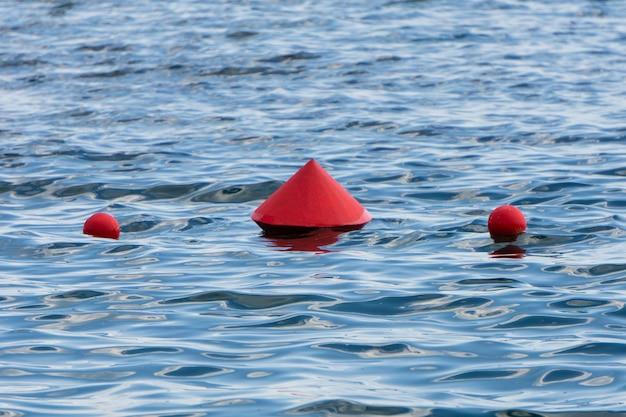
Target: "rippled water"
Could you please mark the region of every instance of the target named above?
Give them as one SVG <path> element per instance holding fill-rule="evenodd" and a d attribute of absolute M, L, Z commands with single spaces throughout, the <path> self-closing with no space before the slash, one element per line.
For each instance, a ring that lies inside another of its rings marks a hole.
<path fill-rule="evenodd" d="M 622 1 L 298 1 L 5 1 L 0 1 L 0 332 L 0 415 L 214 416 L 255 415 L 573 416 L 626 414 L 626 293 L 626 195 L 626 2 Z M 352 192 L 376 218 L 365 229 L 343 234 L 326 232 L 297 239 L 264 237 L 248 214 L 310 157 L 315 157 Z M 493 206 L 514 202 L 528 215 L 530 231 L 513 245 L 493 244 L 486 231 L 486 219 Z M 82 221 L 100 209 L 114 213 L 123 225 L 119 242 L 82 236 Z"/>

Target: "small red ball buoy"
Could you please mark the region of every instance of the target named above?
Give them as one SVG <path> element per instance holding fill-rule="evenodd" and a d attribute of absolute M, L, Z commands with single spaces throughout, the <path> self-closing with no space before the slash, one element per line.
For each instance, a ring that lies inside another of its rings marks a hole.
<path fill-rule="evenodd" d="M 82 233 L 96 237 L 115 239 L 119 239 L 120 233 L 120 228 L 119 224 L 115 218 L 109 214 L 100 212 L 93 215 L 85 221 Z"/>
<path fill-rule="evenodd" d="M 493 210 L 488 219 L 488 229 L 492 238 L 497 242 L 514 241 L 517 237 L 517 236 L 525 231 L 527 225 L 526 220 L 522 212 L 516 207 L 509 205 L 504 205 Z"/>

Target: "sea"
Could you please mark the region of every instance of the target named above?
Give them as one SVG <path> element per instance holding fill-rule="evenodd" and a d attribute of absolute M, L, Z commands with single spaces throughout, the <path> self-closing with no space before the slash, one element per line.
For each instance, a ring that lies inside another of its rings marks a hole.
<path fill-rule="evenodd" d="M 204 0 L 0 0 L 0 416 L 193 417 L 209 416 L 626 417 L 626 0 Z M 250 218 L 251 212 L 309 159 L 315 159 L 372 213 L 373 220 L 362 229 L 348 232 L 328 230 L 297 236 L 267 236 Z M 507 203 L 523 210 L 529 229 L 514 242 L 494 243 L 486 228 L 490 211 Z M 108 212 L 121 222 L 119 241 L 82 235 L 83 221 L 96 212 Z"/>

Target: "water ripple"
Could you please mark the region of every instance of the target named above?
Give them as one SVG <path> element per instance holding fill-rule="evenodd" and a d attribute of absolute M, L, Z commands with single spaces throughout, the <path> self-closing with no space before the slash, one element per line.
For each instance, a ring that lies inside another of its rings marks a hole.
<path fill-rule="evenodd" d="M 274 295 L 248 294 L 229 291 L 209 291 L 184 297 L 161 301 L 161 304 L 168 304 L 207 303 L 217 301 L 225 301 L 231 308 L 246 309 L 265 309 L 283 306 L 298 303 L 320 301 L 330 301 L 333 299 L 328 297 L 315 295 L 302 295 L 298 294 L 284 295 Z"/>
<path fill-rule="evenodd" d="M 624 185 L 626 174 L 626 61 L 624 57 L 626 1 L 393 0 L 286 2 L 67 0 L 32 1 L 0 0 L 0 195 L 0 354 L 0 416 L 132 416 L 359 415 L 569 417 L 626 415 L 623 397 L 626 314 L 626 225 Z M 375 219 L 360 231 L 328 231 L 295 236 L 266 236 L 249 218 L 251 212 L 309 158 L 315 158 L 371 212 Z M 515 242 L 494 243 L 487 232 L 488 213 L 500 204 L 516 204 L 525 212 L 529 227 Z M 123 230 L 119 241 L 82 235 L 82 221 L 99 210 L 115 214 Z"/>

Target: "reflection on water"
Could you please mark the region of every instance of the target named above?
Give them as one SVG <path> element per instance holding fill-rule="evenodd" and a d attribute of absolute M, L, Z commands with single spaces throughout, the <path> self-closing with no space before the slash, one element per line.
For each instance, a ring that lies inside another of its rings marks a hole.
<path fill-rule="evenodd" d="M 262 236 L 269 242 L 271 246 L 287 251 L 300 251 L 322 253 L 330 252 L 332 249 L 325 248 L 338 242 L 340 236 L 348 231 L 337 230 L 327 228 L 323 228 L 306 232 L 294 234 L 280 234 L 263 232 Z"/>

